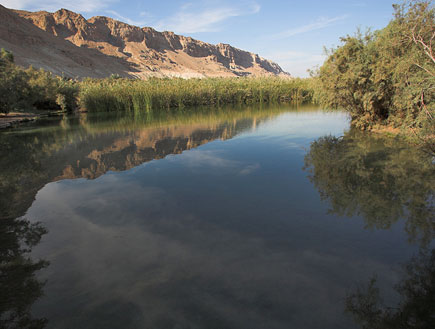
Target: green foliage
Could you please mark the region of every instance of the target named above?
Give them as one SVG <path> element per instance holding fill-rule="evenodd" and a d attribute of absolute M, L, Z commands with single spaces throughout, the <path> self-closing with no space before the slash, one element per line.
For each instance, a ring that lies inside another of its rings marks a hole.
<path fill-rule="evenodd" d="M 379 31 L 362 33 L 358 31 L 355 35 L 342 38 L 343 45 L 329 52 L 329 57 L 318 72 L 318 86 L 315 98 L 324 106 L 331 108 L 342 108 L 347 110 L 351 115 L 353 125 L 362 129 L 371 129 L 378 124 L 404 128 L 426 137 L 432 137 L 435 130 L 435 61 L 432 45 L 435 35 L 435 11 L 428 1 L 409 1 L 395 7 L 395 17 L 386 28 Z"/>
<path fill-rule="evenodd" d="M 0 113 L 7 113 L 11 110 L 24 105 L 23 102 L 22 93 L 27 93 L 26 76 L 24 71 L 17 68 L 14 64 L 12 54 L 2 48 L 0 52 Z"/>
<path fill-rule="evenodd" d="M 72 110 L 77 107 L 78 103 L 89 111 L 127 111 L 138 113 L 164 109 L 203 105 L 246 104 L 269 102 L 307 102 L 311 100 L 313 95 L 313 87 L 308 79 L 285 79 L 273 77 L 267 78 L 211 78 L 207 79 L 155 78 L 144 80 L 123 79 L 118 75 L 113 75 L 106 79 L 89 79 L 79 82 L 53 76 L 50 72 L 30 68 L 25 71 L 14 64 L 12 54 L 2 49 L 0 56 L 0 112 L 7 113 L 12 110 L 30 110 L 34 109 L 45 110 L 51 109 Z"/>
<path fill-rule="evenodd" d="M 78 86 L 77 82 L 63 78 L 57 77 L 46 71 L 30 68 L 25 70 L 15 65 L 13 61 L 13 55 L 2 48 L 0 52 L 0 113 L 7 113 L 14 110 L 24 111 L 41 110 L 72 110 L 77 106 Z"/>
<path fill-rule="evenodd" d="M 328 201 L 331 205 L 330 212 L 342 216 L 348 216 L 359 215 L 364 217 L 367 228 L 387 229 L 402 218 L 406 219 L 405 228 L 411 241 L 418 240 L 423 244 L 430 242 L 435 236 L 435 207 L 434 202 L 435 170 L 432 160 L 432 156 L 408 145 L 398 138 L 386 137 L 379 135 L 368 135 L 356 130 L 340 138 L 329 136 L 320 138 L 312 143 L 310 150 L 305 159 L 305 167 L 310 173 L 309 179 L 319 191 L 321 198 Z"/>
<path fill-rule="evenodd" d="M 280 102 L 287 101 L 305 102 L 311 100 L 313 93 L 311 86 L 307 79 L 257 78 L 229 78 L 187 79 L 175 78 L 170 79 L 152 78 L 145 80 L 131 80 L 111 77 L 103 80 L 86 80 L 81 83 L 80 98 L 80 105 L 90 111 L 123 111 L 142 112 L 154 109 L 182 108 L 188 106 L 234 104 L 248 104 L 266 102 Z"/>
<path fill-rule="evenodd" d="M 79 84 L 73 80 L 69 80 L 65 78 L 55 77 L 49 72 L 42 70 L 36 70 L 32 68 L 26 69 L 27 76 L 27 80 L 30 90 L 29 99 L 32 105 L 38 109 L 60 109 L 64 111 L 76 109 L 77 98 L 79 90 Z"/>
<path fill-rule="evenodd" d="M 1 48 L 0 51 L 0 66 L 6 65 L 9 64 L 14 63 L 14 57 L 12 53 L 8 51 L 3 48 Z"/>

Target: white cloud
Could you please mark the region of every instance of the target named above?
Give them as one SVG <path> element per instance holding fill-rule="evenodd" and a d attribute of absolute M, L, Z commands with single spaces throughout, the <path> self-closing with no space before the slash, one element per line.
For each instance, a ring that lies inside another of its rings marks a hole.
<path fill-rule="evenodd" d="M 333 25 L 336 23 L 345 19 L 349 16 L 347 15 L 344 15 L 331 18 L 322 17 L 317 19 L 315 22 L 305 25 L 293 28 L 276 34 L 271 37 L 274 39 L 282 39 L 316 30 L 322 29 Z"/>
<path fill-rule="evenodd" d="M 240 175 L 244 176 L 249 175 L 256 171 L 260 169 L 260 164 L 256 163 L 257 164 L 249 165 L 240 170 L 239 175 Z"/>
<path fill-rule="evenodd" d="M 160 20 L 156 23 L 152 22 L 154 17 L 149 13 L 143 11 L 137 14 L 141 17 L 135 20 L 120 14 L 116 11 L 109 9 L 111 4 L 120 0 L 77 0 L 73 1 L 63 0 L 43 0 L 39 1 L 31 0 L 2 0 L 1 4 L 6 7 L 16 9 L 33 11 L 44 10 L 51 12 L 57 11 L 62 8 L 81 13 L 93 13 L 103 11 L 117 19 L 132 25 L 143 26 L 147 24 L 155 26 L 159 30 L 168 30 L 180 33 L 210 32 L 220 30 L 219 24 L 232 17 L 251 15 L 259 12 L 261 8 L 256 2 L 243 2 L 237 5 L 230 3 L 218 5 L 214 2 L 205 1 L 197 2 L 190 2 L 186 3 L 179 8 L 178 12 L 171 16 Z"/>
<path fill-rule="evenodd" d="M 186 166 L 192 168 L 196 168 L 205 166 L 210 167 L 225 169 L 232 169 L 237 168 L 241 165 L 239 162 L 225 158 L 217 152 L 204 150 L 193 149 L 183 153 L 181 159 L 182 161 L 181 163 Z M 180 158 L 179 156 L 171 156 L 167 157 L 168 161 L 179 160 Z"/>
<path fill-rule="evenodd" d="M 149 19 L 145 20 L 141 20 L 139 21 L 130 19 L 130 18 L 120 15 L 119 13 L 113 10 L 106 10 L 105 12 L 110 15 L 111 15 L 111 17 L 119 20 L 125 23 L 136 26 L 140 26 L 141 27 L 145 25 L 149 22 Z"/>
<path fill-rule="evenodd" d="M 150 13 L 146 11 L 143 11 L 138 14 L 142 17 L 147 17 L 149 18 L 154 16 Z"/>
<path fill-rule="evenodd" d="M 175 15 L 159 21 L 156 26 L 157 30 L 167 30 L 179 33 L 216 32 L 221 28 L 218 24 L 232 17 L 248 15 L 258 13 L 261 9 L 259 5 L 255 3 L 245 6 L 224 5 L 219 7 L 202 6 L 195 3 L 185 3 Z"/>
<path fill-rule="evenodd" d="M 62 8 L 68 9 L 77 12 L 84 13 L 97 11 L 105 8 L 117 0 L 77 0 L 73 1 L 61 0 L 43 0 L 39 1 L 31 0 L 2 0 L 1 3 L 4 6 L 8 8 L 27 10 L 33 11 L 40 10 L 44 10 L 52 12 L 56 11 Z"/>
<path fill-rule="evenodd" d="M 278 63 L 285 71 L 289 72 L 292 76 L 299 77 L 306 77 L 309 75 L 307 71 L 308 69 L 312 69 L 314 66 L 322 64 L 326 58 L 326 56 L 321 54 L 314 54 L 305 52 L 295 51 L 285 51 L 272 53 L 267 54 L 266 57 Z"/>
<path fill-rule="evenodd" d="M 225 170 L 227 174 L 231 174 L 243 176 L 249 175 L 260 169 L 260 163 L 248 163 L 226 158 L 223 152 L 197 149 L 193 149 L 188 151 L 183 152 L 182 155 L 174 155 L 167 157 L 167 161 L 173 161 L 177 160 L 179 164 L 181 164 L 195 171 L 195 172 L 202 167 L 207 167 L 219 169 L 221 172 Z"/>

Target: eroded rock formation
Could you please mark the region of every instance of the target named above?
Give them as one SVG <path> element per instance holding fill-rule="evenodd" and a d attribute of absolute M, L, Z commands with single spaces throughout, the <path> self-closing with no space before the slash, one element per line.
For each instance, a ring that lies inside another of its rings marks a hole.
<path fill-rule="evenodd" d="M 289 76 L 279 65 L 252 53 L 221 43 L 214 45 L 166 31 L 159 32 L 150 27 L 139 28 L 104 16 L 98 16 L 86 19 L 81 15 L 65 9 L 52 13 L 43 11 L 35 12 L 12 10 L 0 6 L 0 46 L 14 52 L 18 64 L 25 66 L 31 65 L 49 70 L 57 74 L 82 77 L 103 77 L 113 74 L 130 77 L 143 78 L 150 76 L 177 76 L 186 77 L 266 75 L 274 75 Z"/>

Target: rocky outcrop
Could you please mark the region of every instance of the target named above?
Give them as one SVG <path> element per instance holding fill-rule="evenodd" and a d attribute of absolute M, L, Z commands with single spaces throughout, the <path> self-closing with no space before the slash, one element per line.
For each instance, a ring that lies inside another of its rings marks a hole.
<path fill-rule="evenodd" d="M 111 68 L 110 61 L 117 61 L 121 66 L 111 72 L 102 72 L 98 75 L 117 74 L 142 78 L 149 76 L 181 76 L 186 77 L 264 75 L 276 75 L 289 76 L 278 65 L 255 54 L 235 48 L 227 44 L 221 44 L 214 45 L 166 31 L 159 32 L 149 27 L 140 28 L 103 16 L 99 16 L 86 19 L 81 15 L 65 9 L 52 13 L 43 11 L 33 12 L 10 10 L 0 6 L 0 15 L 7 15 L 14 20 L 13 24 L 0 20 L 0 47 L 13 45 L 17 48 L 34 35 L 41 39 L 45 39 L 44 45 L 54 44 L 56 48 L 68 48 L 68 52 L 51 63 L 57 67 L 51 71 L 58 73 L 65 63 L 63 57 L 83 57 L 84 64 L 78 64 L 91 69 L 92 61 L 86 59 L 86 53 L 98 53 L 105 58 L 98 61 L 106 68 Z M 26 26 L 27 33 L 23 33 L 13 39 L 4 35 L 1 30 L 13 30 L 17 26 Z M 18 51 L 17 57 L 22 63 L 47 68 L 39 58 L 33 58 L 32 63 Z M 79 74 L 79 76 L 95 76 L 95 74 Z M 32 30 L 30 26 L 37 27 L 39 31 Z M 36 44 L 31 44 L 32 48 L 38 48 Z M 74 45 L 76 50 L 69 49 Z M 59 49 L 61 53 L 67 50 Z M 85 55 L 79 56 L 75 53 Z"/>
<path fill-rule="evenodd" d="M 133 77 L 131 73 L 134 68 L 131 64 L 121 58 L 108 56 L 94 49 L 81 48 L 64 39 L 42 30 L 26 19 L 20 16 L 16 13 L 0 5 L 0 48 L 4 48 L 13 52 L 16 64 L 26 67 L 31 65 L 37 68 L 42 68 L 58 75 L 63 75 L 74 77 L 105 77 L 115 73 L 125 77 Z M 46 16 L 47 21 L 50 21 L 50 17 Z"/>

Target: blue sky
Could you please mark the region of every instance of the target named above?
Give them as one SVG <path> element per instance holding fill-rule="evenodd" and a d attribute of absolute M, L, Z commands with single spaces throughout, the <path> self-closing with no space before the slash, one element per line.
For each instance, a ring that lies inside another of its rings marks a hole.
<path fill-rule="evenodd" d="M 153 1 L 127 0 L 77 0 L 73 1 L 61 0 L 0 0 L 0 3 L 6 7 L 15 9 L 56 11 L 61 8 L 66 8 L 80 13 L 87 18 L 98 15 L 109 16 L 134 25 L 143 26 L 150 26 L 160 31 L 168 30 L 211 43 L 228 43 L 236 47 L 256 53 L 261 56 L 275 61 L 294 76 L 307 76 L 306 70 L 324 61 L 323 48 L 339 45 L 339 37 L 355 33 L 357 27 L 378 29 L 386 26 L 392 17 L 392 4 L 401 1 L 379 0 L 351 0 L 345 1 L 331 0 L 327 1 L 315 0 L 296 1 L 268 0 L 190 0 Z"/>

